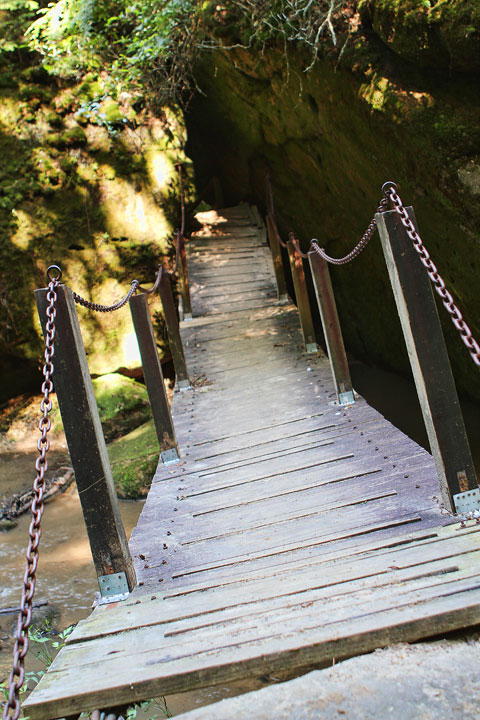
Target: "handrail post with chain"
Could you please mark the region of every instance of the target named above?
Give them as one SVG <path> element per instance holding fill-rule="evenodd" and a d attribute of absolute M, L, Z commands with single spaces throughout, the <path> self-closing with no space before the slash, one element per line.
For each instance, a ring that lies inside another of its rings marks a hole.
<path fill-rule="evenodd" d="M 31 506 L 32 518 L 29 527 L 29 538 L 26 556 L 27 560 L 24 576 L 21 602 L 16 628 L 12 670 L 9 677 L 9 690 L 2 714 L 4 720 L 18 720 L 20 713 L 20 692 L 25 680 L 24 664 L 29 645 L 28 631 L 31 623 L 36 580 L 41 532 L 41 522 L 44 510 L 45 475 L 48 468 L 47 455 L 50 446 L 48 436 L 51 425 L 49 414 L 52 408 L 52 402 L 50 396 L 53 391 L 52 377 L 54 372 L 53 360 L 55 349 L 57 291 L 62 272 L 58 266 L 50 266 L 47 271 L 49 283 L 46 293 L 46 299 L 44 323 L 45 343 L 42 392 L 43 396 L 40 406 L 42 414 L 39 424 L 40 435 L 37 444 L 39 454 L 35 464 L 36 476 L 33 485 L 34 495 Z"/>
<path fill-rule="evenodd" d="M 93 558 L 102 596 L 115 595 L 124 595 L 136 585 L 136 576 L 119 509 L 117 497 L 82 338 L 72 291 L 61 283 L 58 287 L 55 345 L 55 389 L 60 410 Z M 47 332 L 46 311 L 48 300 L 48 289 L 35 290 L 37 306 L 44 334 Z"/>
<path fill-rule="evenodd" d="M 330 364 L 338 401 L 340 405 L 346 405 L 354 403 L 354 396 L 348 363 L 334 295 L 327 263 L 315 250 L 309 250 L 308 256 L 324 334 Z"/>
<path fill-rule="evenodd" d="M 306 353 L 316 353 L 318 349 L 315 338 L 312 315 L 308 294 L 302 257 L 296 248 L 296 244 L 293 240 L 292 235 L 287 244 L 293 282 L 302 331 Z"/>
<path fill-rule="evenodd" d="M 161 453 L 162 461 L 166 464 L 179 460 L 176 438 L 168 400 L 166 394 L 164 380 L 155 340 L 152 323 L 147 300 L 147 294 L 143 293 L 130 298 L 129 304 L 142 362 L 143 372 L 148 394 Z"/>
<path fill-rule="evenodd" d="M 479 488 L 444 339 L 430 282 L 412 241 L 412 236 L 419 237 L 413 208 L 401 206 L 405 212 L 405 223 L 397 209 L 377 214 L 376 220 L 406 344 L 422 412 L 438 476 L 443 501 L 447 509 L 453 512 L 461 512 L 478 506 Z M 410 235 L 405 226 L 406 222 L 410 229 Z"/>

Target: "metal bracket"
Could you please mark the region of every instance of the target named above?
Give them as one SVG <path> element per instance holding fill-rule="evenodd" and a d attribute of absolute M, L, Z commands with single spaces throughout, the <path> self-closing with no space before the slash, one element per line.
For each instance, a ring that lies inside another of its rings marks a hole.
<path fill-rule="evenodd" d="M 182 380 L 177 383 L 177 386 L 179 390 L 183 390 L 190 389 L 191 387 L 190 380 L 188 379 L 184 379 L 186 380 Z"/>
<path fill-rule="evenodd" d="M 100 590 L 101 598 L 98 604 L 105 604 L 125 600 L 129 595 L 129 590 L 125 572 L 121 572 L 97 577 Z"/>
<path fill-rule="evenodd" d="M 286 305 L 290 303 L 290 299 L 287 294 L 283 294 L 278 298 L 277 305 L 281 306 L 282 305 Z"/>
<path fill-rule="evenodd" d="M 316 343 L 307 343 L 306 346 L 306 353 L 310 353 L 309 354 L 318 352 L 318 348 Z"/>
<path fill-rule="evenodd" d="M 480 510 L 480 488 L 476 488 L 471 490 L 453 495 L 453 501 L 456 512 L 460 514 L 467 513 L 476 510 Z"/>
<path fill-rule="evenodd" d="M 353 391 L 345 391 L 347 392 L 342 392 L 338 394 L 338 398 L 339 404 L 343 406 L 348 405 L 354 404 L 355 402 L 354 395 Z"/>
<path fill-rule="evenodd" d="M 161 452 L 160 457 L 164 465 L 172 464 L 181 460 L 175 447 L 171 449 Z"/>
<path fill-rule="evenodd" d="M 183 320 L 186 321 L 192 320 L 193 318 L 191 313 L 185 313 L 183 317 Z"/>

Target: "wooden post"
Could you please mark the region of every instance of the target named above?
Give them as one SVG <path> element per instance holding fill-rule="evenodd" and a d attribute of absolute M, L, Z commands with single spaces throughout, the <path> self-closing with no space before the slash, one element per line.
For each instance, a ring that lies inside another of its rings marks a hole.
<path fill-rule="evenodd" d="M 318 350 L 315 340 L 311 310 L 308 295 L 302 258 L 297 252 L 292 242 L 288 240 L 287 245 L 294 287 L 306 352 L 311 353 L 317 352 Z"/>
<path fill-rule="evenodd" d="M 185 389 L 190 387 L 190 383 L 186 363 L 173 296 L 169 276 L 164 270 L 161 280 L 159 290 L 162 302 L 170 347 L 175 368 L 176 382 L 180 389 Z"/>
<path fill-rule="evenodd" d="M 140 294 L 130 298 L 129 303 L 132 317 L 141 357 L 144 376 L 155 425 L 163 462 L 165 463 L 178 461 L 178 452 L 173 423 L 166 394 L 163 375 L 156 345 L 146 294 Z"/>
<path fill-rule="evenodd" d="M 107 577 L 120 582 L 119 595 L 123 581 L 131 591 L 136 584 L 136 576 L 119 509 L 117 497 L 82 339 L 72 291 L 64 285 L 58 285 L 57 290 L 54 371 L 53 379 L 79 495 L 95 567 L 103 595 L 102 581 Z M 45 334 L 47 299 L 47 289 L 35 290 L 38 310 L 43 330 Z"/>
<path fill-rule="evenodd" d="M 192 310 L 189 285 L 189 281 L 187 264 L 184 237 L 182 233 L 180 236 L 180 242 L 179 273 L 181 293 L 182 303 L 182 308 L 183 320 L 192 320 Z"/>
<path fill-rule="evenodd" d="M 284 272 L 279 239 L 276 227 L 269 214 L 266 218 L 269 244 L 271 252 L 275 275 L 276 279 L 278 300 L 279 304 L 284 304 L 288 303 L 288 298 Z"/>
<path fill-rule="evenodd" d="M 462 504 L 457 496 L 473 490 L 479 492 L 473 463 L 433 293 L 427 273 L 395 210 L 376 215 L 377 224 L 400 318 L 424 420 L 439 480 L 443 501 L 449 510 L 456 512 Z M 407 211 L 416 228 L 416 222 L 413 208 L 409 207 Z"/>
<path fill-rule="evenodd" d="M 354 403 L 354 396 L 350 374 L 334 295 L 327 263 L 318 253 L 312 250 L 308 254 L 319 309 L 332 373 L 337 394 L 338 402 L 342 405 Z"/>

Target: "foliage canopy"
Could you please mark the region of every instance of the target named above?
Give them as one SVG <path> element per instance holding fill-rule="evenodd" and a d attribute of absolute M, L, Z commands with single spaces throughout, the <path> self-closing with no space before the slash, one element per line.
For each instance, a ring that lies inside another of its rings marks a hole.
<path fill-rule="evenodd" d="M 273 40 L 306 45 L 312 52 L 312 64 L 316 59 L 321 36 L 326 33 L 336 42 L 333 21 L 347 3 L 333 0 L 273 0 L 230 0 L 220 3 L 208 0 L 58 0 L 39 10 L 39 16 L 29 29 L 28 35 L 31 46 L 43 55 L 45 67 L 52 73 L 69 76 L 88 70 L 105 70 L 125 87 L 155 97 L 159 103 L 184 96 L 192 81 L 192 68 L 199 51 L 222 47 L 263 47 Z M 27 0 L 7 0 L 22 2 Z"/>

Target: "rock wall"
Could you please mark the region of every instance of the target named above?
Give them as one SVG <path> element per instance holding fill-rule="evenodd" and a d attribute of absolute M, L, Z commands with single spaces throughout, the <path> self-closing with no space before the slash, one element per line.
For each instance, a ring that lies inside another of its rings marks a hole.
<path fill-rule="evenodd" d="M 0 402 L 21 392 L 40 389 L 38 367 L 43 345 L 32 290 L 46 285 L 46 267 L 55 262 L 63 268 L 63 280 L 79 294 L 107 305 L 124 296 L 133 277 L 152 285 L 159 261 L 172 250 L 169 237 L 179 221 L 178 182 L 174 163 L 184 160 L 185 131 L 180 110 L 168 107 L 156 118 L 143 109 L 141 99 L 124 93 L 115 102 L 109 94 L 108 77 L 85 76 L 79 83 L 59 83 L 28 61 L 24 65 L 0 64 L 0 151 L 3 159 L 0 174 L 0 369 L 1 381 Z M 128 308 L 112 314 L 97 314 L 78 308 L 91 371 L 98 375 L 124 368 L 129 372 L 140 364 Z M 158 303 L 153 308 L 161 329 L 161 315 Z"/>
<path fill-rule="evenodd" d="M 303 52 L 271 47 L 258 52 L 241 48 L 204 53 L 197 67 L 197 80 L 202 92 L 191 103 L 187 120 L 190 153 L 201 185 L 213 175 L 219 176 L 228 203 L 247 198 L 265 210 L 265 170 L 269 168 L 283 232 L 294 229 L 306 248 L 313 236 L 334 256 L 342 256 L 357 243 L 374 214 L 385 180 L 395 180 L 405 204 L 414 206 L 423 239 L 476 336 L 480 337 L 479 243 L 480 239 L 480 83 L 477 70 L 479 33 L 472 24 L 477 5 L 468 2 L 434 3 L 392 2 L 360 3 L 362 14 L 352 13 L 347 30 L 338 36 L 338 47 L 324 52 L 311 71 L 304 71 L 310 60 Z M 378 237 L 353 264 L 331 270 L 347 347 L 356 357 L 408 374 L 408 360 Z M 480 375 L 442 307 L 440 311 L 459 392 L 480 401 Z M 447 12 L 450 5 L 460 8 L 455 18 Z"/>

